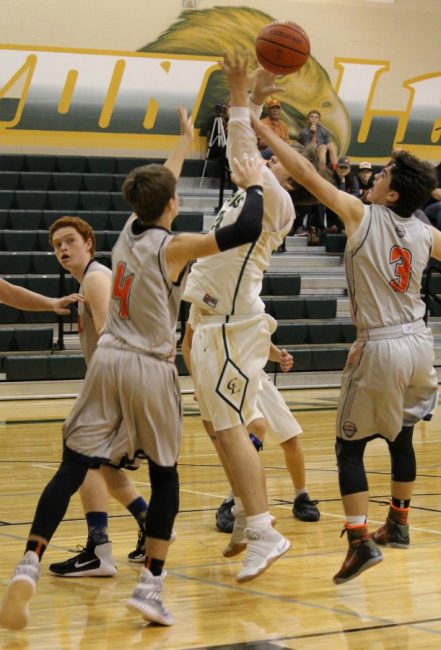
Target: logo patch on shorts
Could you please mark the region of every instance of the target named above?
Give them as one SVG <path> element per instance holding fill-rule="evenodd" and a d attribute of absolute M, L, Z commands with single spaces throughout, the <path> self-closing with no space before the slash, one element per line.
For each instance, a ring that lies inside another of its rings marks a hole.
<path fill-rule="evenodd" d="M 241 411 L 249 380 L 234 363 L 228 360 L 223 369 L 217 386 L 216 391 L 221 398 L 233 408 L 236 412 L 240 413 Z"/>
<path fill-rule="evenodd" d="M 218 299 L 215 298 L 206 293 L 203 298 L 203 302 L 209 306 L 213 308 L 217 307 Z"/>
<path fill-rule="evenodd" d="M 346 437 L 350 439 L 351 438 L 357 433 L 357 429 L 356 424 L 350 421 L 345 421 L 342 426 L 342 429 Z"/>

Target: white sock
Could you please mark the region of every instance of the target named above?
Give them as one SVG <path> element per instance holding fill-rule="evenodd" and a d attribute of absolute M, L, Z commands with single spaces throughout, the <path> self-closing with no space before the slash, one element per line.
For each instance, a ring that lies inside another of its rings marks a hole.
<path fill-rule="evenodd" d="M 235 504 L 232 510 L 233 511 L 234 509 L 234 514 L 235 516 L 240 513 L 243 513 L 244 511 L 243 503 L 242 503 L 241 499 L 235 496 L 234 498 L 235 502 Z"/>
<path fill-rule="evenodd" d="M 346 522 L 352 526 L 361 525 L 365 524 L 367 521 L 367 516 L 365 515 L 361 515 L 357 516 L 350 516 L 346 517 Z"/>
<path fill-rule="evenodd" d="M 247 526 L 257 529 L 262 530 L 262 529 L 271 528 L 271 516 L 268 510 L 265 512 L 257 515 L 251 516 L 247 516 Z"/>
<path fill-rule="evenodd" d="M 297 489 L 296 487 L 295 492 L 295 497 L 297 497 L 302 494 L 307 494 L 307 490 L 305 486 L 304 488 Z"/>

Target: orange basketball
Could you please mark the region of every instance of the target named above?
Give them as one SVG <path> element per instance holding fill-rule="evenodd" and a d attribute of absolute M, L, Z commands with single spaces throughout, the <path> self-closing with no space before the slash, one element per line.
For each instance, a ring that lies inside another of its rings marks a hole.
<path fill-rule="evenodd" d="M 255 48 L 258 61 L 268 71 L 278 75 L 286 75 L 297 71 L 305 64 L 309 57 L 310 53 L 310 43 L 308 35 L 300 26 L 295 23 L 287 21 L 276 21 L 264 27 L 257 36 Z"/>

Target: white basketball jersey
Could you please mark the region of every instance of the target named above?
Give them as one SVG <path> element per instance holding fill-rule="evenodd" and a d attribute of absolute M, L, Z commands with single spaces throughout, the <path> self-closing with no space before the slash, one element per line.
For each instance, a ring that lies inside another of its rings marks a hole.
<path fill-rule="evenodd" d="M 431 254 L 432 236 L 430 228 L 413 215 L 409 218 L 402 218 L 386 206 L 376 205 L 368 205 L 365 209 L 365 214 L 358 229 L 348 240 L 345 255 L 345 263 L 353 320 L 358 328 L 377 328 L 410 322 L 423 318 L 426 307 L 420 297 L 422 276 Z"/>
<path fill-rule="evenodd" d="M 256 243 L 243 246 L 198 260 L 193 266 L 186 285 L 184 299 L 213 314 L 232 315 L 264 313 L 264 305 L 259 296 L 261 290 L 263 274 L 268 267 L 272 252 L 278 248 L 290 230 L 295 216 L 295 210 L 289 193 L 284 189 L 271 171 L 265 167 L 263 175 L 264 211 L 262 233 Z M 250 157 L 261 156 L 257 148 L 256 136 L 251 127 L 248 107 L 233 107 L 230 112 L 228 144 L 227 148 L 230 164 L 234 170 L 234 158 L 242 159 L 244 152 Z M 244 191 L 239 191 L 223 205 L 212 228 L 216 229 L 235 222 L 241 212 L 246 195 Z"/>
<path fill-rule="evenodd" d="M 113 282 L 112 295 L 104 333 L 98 344 L 120 347 L 155 356 L 161 359 L 167 359 L 174 354 L 176 328 L 182 289 L 187 269 L 183 271 L 178 283 L 170 283 L 167 279 L 165 249 L 174 236 L 163 227 L 153 226 L 136 235 L 132 231 L 134 216 L 129 219 L 112 251 Z M 132 296 L 136 296 L 136 300 L 132 300 Z"/>
<path fill-rule="evenodd" d="M 93 319 L 93 317 L 88 308 L 83 302 L 78 302 L 78 330 L 81 347 L 86 364 L 88 364 L 96 348 L 98 340 L 98 334 Z M 101 272 L 111 278 L 112 273 L 110 269 L 97 261 L 91 260 L 85 271 L 82 281 L 79 288 L 79 293 L 84 296 L 83 286 L 84 278 L 89 274 L 95 272 Z"/>

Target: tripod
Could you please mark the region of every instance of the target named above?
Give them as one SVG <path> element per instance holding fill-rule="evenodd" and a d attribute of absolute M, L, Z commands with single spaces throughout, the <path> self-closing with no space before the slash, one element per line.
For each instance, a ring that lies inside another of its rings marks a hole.
<path fill-rule="evenodd" d="M 201 177 L 200 182 L 200 187 L 202 187 L 202 183 L 204 178 L 209 157 L 210 157 L 211 150 L 214 146 L 218 147 L 221 153 L 220 158 L 221 163 L 220 176 L 219 208 L 223 202 L 223 195 L 225 183 L 225 171 L 226 145 L 226 136 L 222 116 L 216 115 L 214 119 L 208 143 L 207 151 Z"/>

